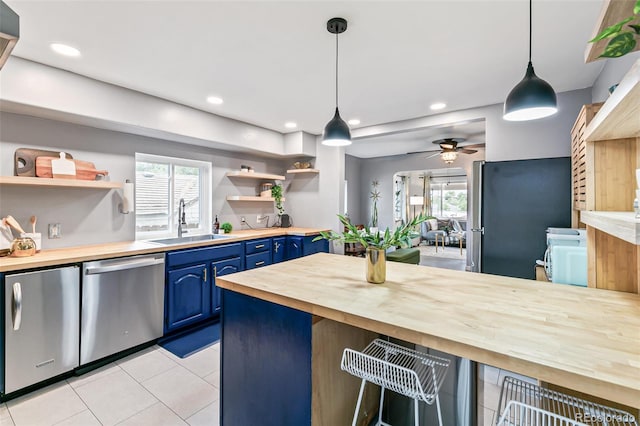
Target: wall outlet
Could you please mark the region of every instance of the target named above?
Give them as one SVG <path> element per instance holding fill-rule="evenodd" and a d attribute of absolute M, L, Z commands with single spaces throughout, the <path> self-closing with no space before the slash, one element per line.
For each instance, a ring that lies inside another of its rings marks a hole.
<path fill-rule="evenodd" d="M 264 216 L 260 215 L 258 215 L 257 214 L 256 223 L 260 223 L 264 220 Z"/>
<path fill-rule="evenodd" d="M 247 225 L 246 224 L 246 220 L 244 216 L 243 216 L 239 219 L 241 220 L 241 224 Z"/>
<path fill-rule="evenodd" d="M 59 223 L 56 223 L 52 224 L 48 224 L 48 238 L 51 239 L 56 239 L 61 238 L 61 224 Z"/>

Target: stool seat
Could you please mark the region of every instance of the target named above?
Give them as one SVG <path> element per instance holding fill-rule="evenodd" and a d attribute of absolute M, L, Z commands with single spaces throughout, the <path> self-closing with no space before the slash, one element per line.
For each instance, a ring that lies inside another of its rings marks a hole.
<path fill-rule="evenodd" d="M 401 248 L 387 254 L 386 256 L 387 260 L 397 262 L 412 264 L 419 264 L 420 260 L 420 250 L 412 248 Z"/>

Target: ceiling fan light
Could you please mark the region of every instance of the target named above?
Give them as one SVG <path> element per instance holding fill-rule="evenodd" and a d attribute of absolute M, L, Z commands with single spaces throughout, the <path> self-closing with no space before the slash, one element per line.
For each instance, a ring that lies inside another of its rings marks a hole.
<path fill-rule="evenodd" d="M 336 106 L 335 114 L 333 118 L 328 122 L 324 129 L 322 137 L 322 144 L 329 146 L 346 146 L 352 144 L 349 126 L 347 124 L 340 116 L 338 108 Z"/>
<path fill-rule="evenodd" d="M 521 121 L 537 119 L 552 115 L 557 112 L 557 98 L 553 89 L 550 84 L 536 76 L 531 62 L 529 62 L 526 73 L 522 81 L 517 84 L 510 92 L 504 104 L 504 112 L 503 119 L 510 121 Z"/>
<path fill-rule="evenodd" d="M 457 152 L 455 151 L 445 151 L 441 153 L 441 157 L 444 162 L 448 164 L 450 164 L 454 162 L 457 158 Z"/>

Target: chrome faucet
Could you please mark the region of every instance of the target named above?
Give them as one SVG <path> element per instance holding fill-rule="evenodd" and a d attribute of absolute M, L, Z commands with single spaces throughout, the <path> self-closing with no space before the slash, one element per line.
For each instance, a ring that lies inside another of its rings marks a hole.
<path fill-rule="evenodd" d="M 187 230 L 183 230 L 182 226 L 187 225 L 186 221 L 185 208 L 186 208 L 184 198 L 179 199 L 178 216 L 178 237 L 181 238 L 183 234 L 188 232 Z"/>

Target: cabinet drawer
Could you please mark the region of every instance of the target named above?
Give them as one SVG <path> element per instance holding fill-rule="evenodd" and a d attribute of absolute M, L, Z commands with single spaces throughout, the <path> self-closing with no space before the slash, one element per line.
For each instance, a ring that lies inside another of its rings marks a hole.
<path fill-rule="evenodd" d="M 245 253 L 248 255 L 264 251 L 271 251 L 271 238 L 265 239 L 253 240 L 245 242 Z"/>
<path fill-rule="evenodd" d="M 218 260 L 227 258 L 238 257 L 242 255 L 242 243 L 233 243 L 231 244 L 217 245 L 213 247 L 203 247 L 195 249 L 188 249 L 170 252 L 166 256 L 166 264 L 168 268 L 201 262 Z"/>
<path fill-rule="evenodd" d="M 262 252 L 249 255 L 246 256 L 245 264 L 247 270 L 252 269 L 263 266 L 270 265 L 271 263 L 271 251 L 265 251 L 267 252 Z"/>

